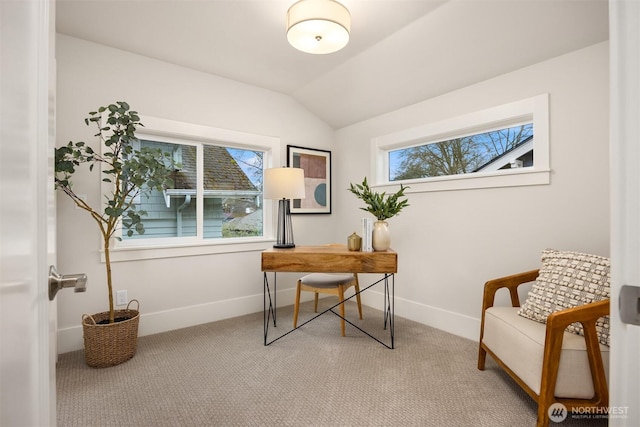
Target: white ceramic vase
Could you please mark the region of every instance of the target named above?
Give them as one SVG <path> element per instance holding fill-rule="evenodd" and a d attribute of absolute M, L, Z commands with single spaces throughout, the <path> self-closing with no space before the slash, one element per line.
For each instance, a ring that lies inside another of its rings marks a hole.
<path fill-rule="evenodd" d="M 390 232 L 388 226 L 388 222 L 379 220 L 374 222 L 372 237 L 372 244 L 374 251 L 387 251 L 390 247 Z"/>

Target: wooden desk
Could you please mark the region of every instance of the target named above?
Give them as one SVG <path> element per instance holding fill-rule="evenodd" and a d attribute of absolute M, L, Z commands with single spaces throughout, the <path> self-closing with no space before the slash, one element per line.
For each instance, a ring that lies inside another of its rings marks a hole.
<path fill-rule="evenodd" d="M 397 273 L 397 254 L 392 250 L 377 252 L 348 251 L 346 245 L 325 245 L 321 246 L 299 246 L 289 249 L 270 248 L 262 252 L 262 272 L 333 272 L 374 273 Z"/>
<path fill-rule="evenodd" d="M 322 246 L 298 246 L 288 249 L 271 248 L 262 252 L 261 268 L 264 276 L 264 308 L 264 346 L 268 345 L 301 327 L 323 314 L 330 311 L 340 317 L 333 309 L 341 304 L 338 303 L 295 328 L 268 342 L 269 317 L 273 316 L 273 325 L 276 326 L 276 300 L 277 272 L 318 272 L 329 273 L 333 272 L 368 273 L 375 273 L 384 274 L 381 279 L 361 289 L 360 293 L 383 281 L 385 298 L 384 311 L 384 329 L 389 325 L 391 344 L 389 345 L 379 340 L 346 319 L 347 322 L 375 340 L 389 348 L 394 349 L 394 275 L 397 271 L 397 253 L 392 250 L 377 252 L 371 252 L 349 251 L 345 245 L 324 245 Z M 274 276 L 273 283 L 274 287 L 272 296 L 267 273 L 272 272 Z M 353 298 L 355 294 L 345 300 Z"/>

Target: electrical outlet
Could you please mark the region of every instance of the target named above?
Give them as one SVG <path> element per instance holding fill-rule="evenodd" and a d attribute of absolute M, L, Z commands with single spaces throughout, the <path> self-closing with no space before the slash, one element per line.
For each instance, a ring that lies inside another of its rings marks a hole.
<path fill-rule="evenodd" d="M 120 290 L 116 292 L 116 305 L 120 306 L 125 305 L 127 305 L 128 298 L 127 295 L 127 291 L 125 290 Z"/>

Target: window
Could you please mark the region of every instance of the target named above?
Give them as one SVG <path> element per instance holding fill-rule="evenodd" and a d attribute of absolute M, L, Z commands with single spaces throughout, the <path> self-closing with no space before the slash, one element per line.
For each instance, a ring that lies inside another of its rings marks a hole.
<path fill-rule="evenodd" d="M 137 197 L 134 201 L 136 210 L 147 212 L 142 217 L 145 231 L 142 235 L 135 233 L 129 236 L 122 232 L 121 241 L 115 243 L 115 260 L 150 258 L 245 250 L 261 250 L 274 233 L 272 227 L 271 202 L 267 200 L 267 210 L 264 205 L 262 195 L 263 169 L 269 167 L 274 158 L 279 159 L 279 139 L 270 137 L 239 132 L 142 116 L 141 122 L 145 125 L 137 130 L 140 147 L 158 148 L 170 154 L 173 185 L 161 191 L 153 191 Z"/>
<path fill-rule="evenodd" d="M 526 185 L 549 184 L 548 137 L 548 94 L 496 107 L 445 121 L 408 130 L 373 139 L 373 166 L 377 186 L 399 183 L 410 183 L 411 192 Z"/>
<path fill-rule="evenodd" d="M 395 181 L 482 172 L 489 170 L 500 170 L 521 167 L 533 167 L 533 126 L 530 122 L 522 125 L 469 135 L 437 142 L 433 142 L 413 147 L 389 151 L 389 181 Z"/>
<path fill-rule="evenodd" d="M 173 237 L 197 237 L 198 187 L 203 187 L 202 198 L 202 238 L 207 239 L 230 238 L 257 236 L 263 236 L 262 189 L 262 178 L 263 152 L 206 144 L 197 145 L 141 140 L 140 146 L 160 149 L 171 154 L 173 167 L 172 177 L 174 184 L 162 192 L 154 191 L 135 200 L 136 210 L 148 213 L 141 218 L 146 233 L 127 236 L 123 234 L 122 240 L 166 238 Z M 196 173 L 201 168 L 203 174 Z"/>

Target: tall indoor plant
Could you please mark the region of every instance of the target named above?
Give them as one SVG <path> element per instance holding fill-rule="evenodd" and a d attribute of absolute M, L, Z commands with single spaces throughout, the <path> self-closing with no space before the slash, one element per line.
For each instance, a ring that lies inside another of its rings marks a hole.
<path fill-rule="evenodd" d="M 401 199 L 404 195 L 404 191 L 409 188 L 401 184 L 399 189 L 396 193 L 387 195 L 385 192 L 380 193 L 371 190 L 365 176 L 361 184 L 355 184 L 350 183 L 349 191 L 357 197 L 365 202 L 367 206 L 359 208 L 374 215 L 377 220 L 374 224 L 372 239 L 374 250 L 387 250 L 390 246 L 390 234 L 386 220 L 399 214 L 405 207 L 409 206 L 408 199 Z"/>
<path fill-rule="evenodd" d="M 95 125 L 98 131 L 95 135 L 103 147 L 95 149 L 83 142 L 71 142 L 55 150 L 55 188 L 60 190 L 70 197 L 77 207 L 87 212 L 95 222 L 100 230 L 105 259 L 109 312 L 95 314 L 96 320 L 100 314 L 105 314 L 104 324 L 113 325 L 117 322 L 114 309 L 112 273 L 110 250 L 112 238 L 120 239 L 116 232 L 121 228 L 128 236 L 145 233 L 141 217 L 147 213 L 141 210 L 136 210 L 135 200 L 139 195 L 155 190 L 162 190 L 172 185 L 171 175 L 173 170 L 170 155 L 157 149 L 135 147 L 137 139 L 135 134 L 138 126 L 143 126 L 137 111 L 132 111 L 126 102 L 118 102 L 99 108 L 89 114 L 85 121 L 86 126 Z M 92 171 L 97 164 L 102 173 L 102 181 L 108 184 L 110 188 L 104 196 L 104 204 L 92 206 L 75 192 L 72 185 L 72 179 L 77 168 L 85 165 Z M 117 341 L 99 340 L 100 349 L 95 350 L 96 354 L 112 351 L 117 351 L 116 347 L 121 346 L 120 338 L 114 337 Z M 88 341 L 95 341 L 87 336 L 86 320 L 83 316 L 83 324 L 85 343 L 85 355 L 89 364 L 88 352 L 93 350 L 87 348 Z M 123 361 L 113 362 L 118 360 L 119 356 L 114 356 L 113 360 L 106 362 L 94 362 L 97 366 L 102 365 L 109 366 Z M 137 321 L 134 332 L 137 340 Z M 123 357 L 128 360 L 132 355 Z"/>

